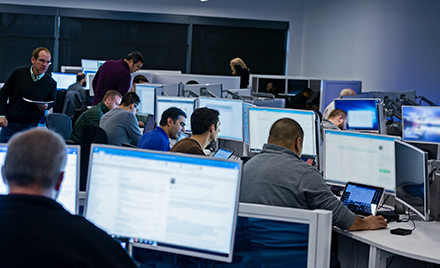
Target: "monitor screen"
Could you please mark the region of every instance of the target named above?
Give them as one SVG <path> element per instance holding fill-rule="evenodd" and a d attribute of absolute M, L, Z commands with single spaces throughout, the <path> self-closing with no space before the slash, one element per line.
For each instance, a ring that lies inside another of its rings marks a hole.
<path fill-rule="evenodd" d="M 287 84 L 287 94 L 290 95 L 295 95 L 302 92 L 302 90 L 309 87 L 309 80 L 299 79 L 288 79 Z"/>
<path fill-rule="evenodd" d="M 77 74 L 69 73 L 62 73 L 52 72 L 51 76 L 57 83 L 57 90 L 66 89 L 71 85 L 77 82 Z"/>
<path fill-rule="evenodd" d="M 220 114 L 220 131 L 218 135 L 219 138 L 227 139 L 239 141 L 243 141 L 243 101 L 239 100 L 221 99 L 209 98 L 199 98 L 199 107 L 206 107 L 217 110 Z"/>
<path fill-rule="evenodd" d="M 167 109 L 172 107 L 176 107 L 181 109 L 182 110 L 186 113 L 187 117 L 185 121 L 186 122 L 185 131 L 191 131 L 191 126 L 190 119 L 195 107 L 195 98 L 175 97 L 168 97 L 161 96 L 157 97 L 155 118 L 157 125 L 159 125 L 161 118 L 163 112 Z"/>
<path fill-rule="evenodd" d="M 395 183 L 396 191 L 396 200 L 407 206 L 410 209 L 425 220 L 429 220 L 428 189 L 428 161 L 426 152 L 404 142 L 396 141 L 395 148 L 395 155 L 396 163 L 395 161 L 396 175 Z"/>
<path fill-rule="evenodd" d="M 255 107 L 255 105 L 249 103 L 243 102 L 243 134 L 244 142 L 248 144 L 249 144 L 249 117 L 248 115 L 249 111 L 249 107 Z"/>
<path fill-rule="evenodd" d="M 277 93 L 282 95 L 286 94 L 286 79 L 284 78 L 258 78 L 258 88 L 257 88 L 259 93 L 267 93 L 267 87 L 268 83 L 272 83 L 275 85 L 276 91 Z"/>
<path fill-rule="evenodd" d="M 105 60 L 96 60 L 82 59 L 81 62 L 81 66 L 83 69 L 94 70 L 98 70 L 101 65 L 105 63 Z"/>
<path fill-rule="evenodd" d="M 65 168 L 64 178 L 61 187 L 57 200 L 61 204 L 63 205 L 66 210 L 73 214 L 78 213 L 77 204 L 77 197 L 79 189 L 79 164 L 80 146 L 76 145 L 66 145 L 67 160 Z M 7 152 L 7 144 L 0 144 L 0 163 L 4 164 L 4 160 Z M 8 192 L 7 185 L 2 181 L 0 184 L 0 194 L 7 194 Z"/>
<path fill-rule="evenodd" d="M 335 109 L 340 109 L 344 111 L 348 114 L 348 122 L 347 129 L 352 130 L 364 130 L 379 131 L 379 115 L 378 106 L 377 106 L 380 101 L 379 99 L 335 99 Z"/>
<path fill-rule="evenodd" d="M 92 83 L 95 75 L 96 74 L 96 70 L 83 70 L 83 72 L 86 76 L 86 86 L 83 88 L 86 90 L 90 90 L 90 94 L 94 94 L 93 93 L 93 87 Z M 92 96 L 94 95 L 90 95 Z"/>
<path fill-rule="evenodd" d="M 344 185 L 348 182 L 353 182 L 367 185 L 371 185 L 384 188 L 388 193 L 395 193 L 395 169 L 394 140 L 401 139 L 396 136 L 390 136 L 343 131 L 325 130 L 324 155 L 325 155 L 324 164 L 324 178 L 329 183 L 340 185 Z"/>
<path fill-rule="evenodd" d="M 402 118 L 403 140 L 408 141 L 422 142 L 439 143 L 440 141 L 440 134 L 439 136 L 440 128 L 440 107 L 420 106 L 402 106 Z"/>
<path fill-rule="evenodd" d="M 90 165 L 88 179 L 87 200 L 85 213 L 86 218 L 113 236 L 127 239 L 136 246 L 150 249 L 223 261 L 232 261 L 232 256 L 238 205 L 238 197 L 241 174 L 241 162 L 204 157 L 101 145 L 93 145 L 91 149 Z"/>
<path fill-rule="evenodd" d="M 259 151 L 267 141 L 270 129 L 275 121 L 282 118 L 289 118 L 293 119 L 300 124 L 304 132 L 303 154 L 317 156 L 317 139 L 316 116 L 313 111 L 286 109 L 265 108 L 259 107 L 249 107 L 249 135 L 250 149 L 254 151 Z"/>
<path fill-rule="evenodd" d="M 141 102 L 138 108 L 138 113 L 141 114 L 148 114 L 153 115 L 155 114 L 156 94 L 156 90 L 157 86 L 154 86 L 146 84 L 137 84 L 136 87 L 136 93 L 139 95 Z"/>

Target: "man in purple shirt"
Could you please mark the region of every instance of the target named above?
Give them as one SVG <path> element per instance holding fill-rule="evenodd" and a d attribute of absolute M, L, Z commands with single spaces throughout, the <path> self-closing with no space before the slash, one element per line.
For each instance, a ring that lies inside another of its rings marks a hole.
<path fill-rule="evenodd" d="M 116 60 L 109 60 L 104 63 L 97 71 L 92 83 L 94 91 L 94 97 L 92 105 L 96 105 L 101 102 L 103 98 L 107 91 L 111 90 L 115 90 L 124 95 L 129 91 L 131 84 L 131 74 L 139 70 L 142 66 L 144 62 L 144 59 L 140 52 L 134 51 L 127 55 L 125 59 Z"/>

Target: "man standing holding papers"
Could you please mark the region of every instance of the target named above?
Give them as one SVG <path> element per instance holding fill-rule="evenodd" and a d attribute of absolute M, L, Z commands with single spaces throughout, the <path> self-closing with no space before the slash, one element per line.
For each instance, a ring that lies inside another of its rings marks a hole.
<path fill-rule="evenodd" d="M 8 141 L 13 134 L 33 127 L 37 127 L 40 120 L 44 115 L 44 111 L 53 107 L 56 96 L 56 83 L 46 72 L 51 63 L 51 55 L 49 50 L 44 47 L 39 47 L 34 50 L 31 58 L 32 66 L 19 67 L 14 70 L 7 80 L 0 92 L 0 127 L 2 127 L 0 135 L 0 142 L 4 143 Z"/>

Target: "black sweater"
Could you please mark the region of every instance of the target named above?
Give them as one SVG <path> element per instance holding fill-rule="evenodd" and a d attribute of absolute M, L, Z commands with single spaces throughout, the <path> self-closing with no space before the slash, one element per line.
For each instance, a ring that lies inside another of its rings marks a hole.
<path fill-rule="evenodd" d="M 20 67 L 15 69 L 9 77 L 0 92 L 0 115 L 5 115 L 9 122 L 26 124 L 37 123 L 44 114 L 44 111 L 39 110 L 36 104 L 27 102 L 22 98 L 39 101 L 48 101 L 56 99 L 56 83 L 47 73 L 38 81 L 34 82 L 30 74 L 30 66 Z M 48 109 L 53 107 L 53 103 L 48 105 Z M 9 103 L 7 102 L 9 97 Z"/>

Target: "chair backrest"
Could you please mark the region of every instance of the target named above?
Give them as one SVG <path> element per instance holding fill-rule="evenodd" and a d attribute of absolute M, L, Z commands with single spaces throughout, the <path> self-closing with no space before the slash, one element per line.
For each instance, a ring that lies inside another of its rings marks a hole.
<path fill-rule="evenodd" d="M 67 91 L 64 101 L 64 103 L 62 113 L 68 115 L 72 120 L 76 112 L 75 111 L 76 109 L 80 109 L 82 106 L 81 100 L 81 96 L 79 92 L 74 90 L 69 90 L 71 91 Z"/>
<path fill-rule="evenodd" d="M 46 116 L 46 124 L 47 128 L 56 132 L 62 136 L 65 140 L 70 140 L 71 136 L 72 128 L 72 123 L 71 119 L 67 115 L 58 113 L 51 113 L 47 115 Z"/>
<path fill-rule="evenodd" d="M 250 256 L 258 256 L 258 261 L 262 261 L 267 264 L 278 264 L 292 262 L 298 263 L 300 257 L 306 255 L 306 267 L 329 267 L 330 263 L 331 234 L 332 228 L 332 212 L 323 210 L 310 210 L 271 206 L 254 204 L 240 203 L 239 208 L 239 217 L 249 220 L 249 229 L 250 239 L 252 243 L 252 250 L 259 253 Z M 273 237 L 281 239 L 276 245 Z M 298 249 L 303 249 L 303 254 L 300 252 L 295 252 Z M 236 232 L 236 238 L 241 235 Z M 294 245 L 299 243 L 299 247 Z"/>
<path fill-rule="evenodd" d="M 90 154 L 90 148 L 92 143 L 104 144 L 108 144 L 108 138 L 107 134 L 104 129 L 103 129 L 98 126 L 91 125 L 86 123 L 85 125 L 79 139 L 79 143 L 81 147 L 81 163 L 80 186 L 80 191 L 84 191 L 86 190 L 88 170 Z"/>
<path fill-rule="evenodd" d="M 62 113 L 63 109 L 64 102 L 66 94 L 67 94 L 67 90 L 57 90 L 56 96 L 56 100 L 53 108 L 53 112 L 56 113 Z"/>

